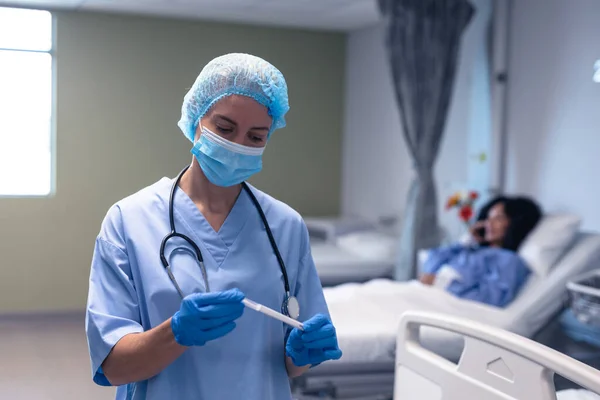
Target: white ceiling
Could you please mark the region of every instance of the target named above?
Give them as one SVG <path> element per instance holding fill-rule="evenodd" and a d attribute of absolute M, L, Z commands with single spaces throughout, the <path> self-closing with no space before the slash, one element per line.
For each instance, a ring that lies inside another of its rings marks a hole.
<path fill-rule="evenodd" d="M 0 0 L 0 6 L 11 6 L 35 8 L 110 12 L 219 21 L 325 30 L 350 31 L 373 25 L 380 19 L 376 0 Z"/>

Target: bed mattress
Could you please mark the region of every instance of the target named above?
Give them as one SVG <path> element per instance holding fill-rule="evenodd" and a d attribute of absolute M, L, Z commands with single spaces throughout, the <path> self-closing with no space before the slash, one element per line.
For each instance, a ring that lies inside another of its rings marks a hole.
<path fill-rule="evenodd" d="M 600 396 L 594 393 L 590 392 L 586 390 L 578 390 L 572 389 L 574 390 L 568 390 L 562 391 L 557 393 L 557 399 L 560 400 L 600 400 Z"/>
<path fill-rule="evenodd" d="M 362 284 L 351 283 L 325 289 L 325 295 L 333 322 L 336 327 L 339 344 L 344 356 L 334 364 L 387 363 L 393 363 L 395 358 L 395 347 L 400 317 L 405 310 L 432 310 L 456 316 L 471 318 L 505 329 L 510 325 L 510 315 L 504 310 L 457 298 L 441 290 L 422 285 L 417 282 L 397 282 L 385 279 L 378 279 Z M 421 328 L 421 341 L 424 346 L 449 359 L 457 359 L 462 351 L 463 341 L 460 336 L 432 328 Z"/>

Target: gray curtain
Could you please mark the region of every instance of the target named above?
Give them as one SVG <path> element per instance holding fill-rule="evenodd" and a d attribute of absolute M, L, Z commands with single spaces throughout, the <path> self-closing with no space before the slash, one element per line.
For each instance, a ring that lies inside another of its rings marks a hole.
<path fill-rule="evenodd" d="M 433 169 L 441 142 L 453 89 L 462 32 L 467 26 L 474 13 L 473 7 L 467 0 L 379 0 L 379 8 L 385 19 L 386 27 L 386 44 L 404 136 L 415 170 L 415 176 L 410 189 L 404 215 L 398 261 L 395 272 L 395 280 L 407 280 L 416 277 L 416 256 L 418 250 L 438 245 L 440 240 L 437 213 L 437 198 L 433 174 Z"/>

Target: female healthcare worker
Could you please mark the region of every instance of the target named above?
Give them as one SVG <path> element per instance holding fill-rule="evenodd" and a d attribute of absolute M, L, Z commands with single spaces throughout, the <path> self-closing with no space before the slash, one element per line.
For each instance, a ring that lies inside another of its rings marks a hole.
<path fill-rule="evenodd" d="M 262 168 L 261 155 L 272 132 L 285 126 L 284 116 L 289 109 L 286 83 L 281 72 L 264 60 L 247 54 L 229 54 L 215 59 L 207 64 L 184 99 L 179 127 L 192 143 L 193 162 L 175 179 L 165 178 L 118 202 L 108 211 L 96 241 L 91 269 L 86 321 L 86 329 L 94 380 L 98 385 L 117 385 L 117 399 L 291 399 L 289 379 L 324 361 L 342 357 L 310 251 L 308 232 L 300 216 L 289 207 L 243 182 Z M 304 321 L 303 331 L 253 311 L 244 312 L 242 300 L 246 298 Z"/>

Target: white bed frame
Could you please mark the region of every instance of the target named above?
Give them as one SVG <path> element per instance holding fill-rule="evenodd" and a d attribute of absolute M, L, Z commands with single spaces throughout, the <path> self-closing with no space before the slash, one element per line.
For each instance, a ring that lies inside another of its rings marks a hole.
<path fill-rule="evenodd" d="M 465 319 L 445 316 L 441 314 L 421 312 L 407 312 L 402 315 L 397 343 L 395 384 L 394 389 L 394 399 L 439 400 L 483 399 L 490 400 L 557 400 L 552 377 L 556 373 L 593 392 L 600 393 L 600 372 L 580 362 L 524 337 L 496 328 Z M 465 339 L 465 345 L 461 358 L 457 364 L 451 362 L 422 347 L 419 342 L 419 329 L 423 326 L 434 327 L 462 335 Z"/>

